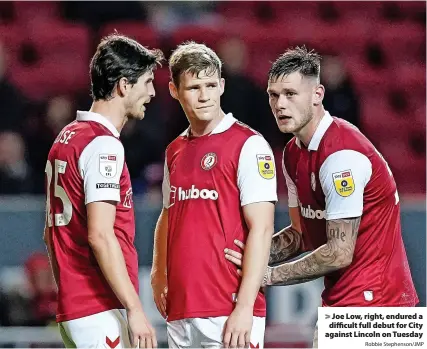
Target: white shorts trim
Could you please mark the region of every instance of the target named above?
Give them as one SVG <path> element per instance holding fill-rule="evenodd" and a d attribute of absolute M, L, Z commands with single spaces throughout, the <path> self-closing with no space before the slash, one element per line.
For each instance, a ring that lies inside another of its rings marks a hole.
<path fill-rule="evenodd" d="M 60 331 L 66 348 L 104 348 L 111 349 L 113 346 L 115 349 L 130 348 L 131 346 L 126 312 L 122 309 L 114 309 L 84 317 L 59 323 Z"/>
<path fill-rule="evenodd" d="M 227 316 L 223 316 L 219 317 L 199 318 L 192 318 L 173 321 L 167 323 L 167 331 L 169 348 L 222 348 L 222 334 L 225 323 L 228 318 Z M 251 334 L 251 347 L 263 349 L 264 345 L 265 321 L 265 317 L 253 317 L 253 324 Z"/>

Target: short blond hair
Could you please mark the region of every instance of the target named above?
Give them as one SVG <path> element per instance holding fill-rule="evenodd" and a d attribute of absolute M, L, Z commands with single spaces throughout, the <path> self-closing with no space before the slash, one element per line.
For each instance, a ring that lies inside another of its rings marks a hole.
<path fill-rule="evenodd" d="M 187 41 L 178 46 L 173 52 L 169 60 L 169 65 L 170 75 L 173 82 L 178 88 L 180 76 L 184 73 L 191 73 L 197 75 L 202 71 L 206 71 L 206 74 L 210 76 L 216 73 L 221 77 L 221 73 L 222 63 L 217 54 L 210 48 L 203 44 L 200 44 L 193 41 Z"/>

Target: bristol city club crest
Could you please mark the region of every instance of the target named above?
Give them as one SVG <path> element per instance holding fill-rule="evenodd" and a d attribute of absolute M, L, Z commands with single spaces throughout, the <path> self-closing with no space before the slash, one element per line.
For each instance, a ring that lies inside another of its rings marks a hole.
<path fill-rule="evenodd" d="M 213 168 L 217 163 L 217 157 L 215 153 L 211 152 L 212 153 L 206 153 L 208 154 L 204 155 L 201 161 L 201 167 L 202 169 L 207 171 Z"/>

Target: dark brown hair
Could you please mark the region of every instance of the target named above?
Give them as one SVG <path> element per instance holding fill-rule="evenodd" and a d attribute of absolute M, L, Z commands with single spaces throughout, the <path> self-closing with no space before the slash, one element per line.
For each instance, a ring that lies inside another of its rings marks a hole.
<path fill-rule="evenodd" d="M 295 72 L 299 72 L 304 76 L 319 78 L 320 72 L 320 64 L 321 56 L 313 50 L 309 50 L 304 46 L 301 47 L 291 48 L 285 51 L 273 64 L 269 72 L 268 77 L 269 81 L 279 78 L 281 76 L 285 76 Z"/>
<path fill-rule="evenodd" d="M 120 79 L 124 77 L 128 79 L 131 84 L 135 84 L 138 81 L 139 77 L 148 71 L 156 68 L 157 64 L 160 64 L 163 59 L 163 53 L 156 49 L 150 50 L 140 44 L 136 41 L 125 36 L 115 33 L 102 39 L 90 63 L 91 93 L 94 100 L 107 100 L 111 98 L 114 88 Z"/>

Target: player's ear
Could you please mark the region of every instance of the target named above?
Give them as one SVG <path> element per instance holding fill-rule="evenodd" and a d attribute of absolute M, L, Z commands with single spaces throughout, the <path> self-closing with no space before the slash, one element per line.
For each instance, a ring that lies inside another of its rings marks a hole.
<path fill-rule="evenodd" d="M 122 97 L 126 96 L 129 90 L 130 86 L 128 83 L 128 81 L 125 77 L 120 78 L 120 79 L 117 84 L 117 89 L 118 95 Z"/>
<path fill-rule="evenodd" d="M 314 95 L 313 102 L 314 106 L 316 106 L 321 105 L 324 97 L 325 91 L 325 89 L 323 85 L 319 84 L 315 87 L 314 91 Z"/>
<path fill-rule="evenodd" d="M 220 80 L 220 95 L 221 97 L 224 92 L 225 86 L 225 80 L 226 79 L 222 78 Z"/>
<path fill-rule="evenodd" d="M 168 85 L 169 85 L 169 90 L 171 95 L 174 99 L 178 99 L 178 93 L 177 88 L 173 82 L 171 80 Z"/>

